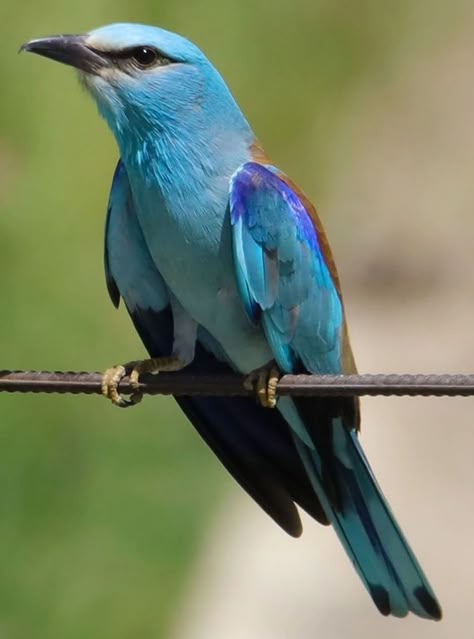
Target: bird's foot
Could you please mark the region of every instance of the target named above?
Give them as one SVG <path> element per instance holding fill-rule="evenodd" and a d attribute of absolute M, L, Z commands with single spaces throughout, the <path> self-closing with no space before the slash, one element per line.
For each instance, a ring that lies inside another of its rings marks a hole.
<path fill-rule="evenodd" d="M 244 381 L 244 385 L 247 390 L 253 390 L 259 403 L 266 408 L 275 408 L 277 401 L 276 388 L 281 374 L 274 362 L 270 363 L 260 368 L 256 369 L 249 374 Z"/>
<path fill-rule="evenodd" d="M 114 405 L 124 408 L 135 405 L 142 400 L 143 395 L 140 391 L 139 377 L 143 374 L 157 374 L 160 372 L 172 372 L 181 370 L 185 365 L 178 357 L 172 356 L 168 356 L 128 362 L 129 363 L 108 368 L 103 374 L 101 386 L 102 394 L 111 400 Z M 120 381 L 128 375 L 130 379 L 130 383 L 134 390 L 129 399 L 122 396 L 118 389 Z"/>

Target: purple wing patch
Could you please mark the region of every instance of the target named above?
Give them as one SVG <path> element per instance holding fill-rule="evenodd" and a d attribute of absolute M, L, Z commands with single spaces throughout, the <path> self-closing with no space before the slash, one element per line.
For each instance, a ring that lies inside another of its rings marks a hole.
<path fill-rule="evenodd" d="M 249 161 L 240 167 L 231 179 L 230 210 L 233 233 L 234 260 L 238 285 L 247 312 L 253 321 L 262 321 L 267 338 L 281 369 L 289 371 L 302 366 L 313 372 L 340 372 L 341 332 L 343 317 L 341 300 L 325 260 L 314 224 L 298 194 L 277 173 L 276 168 Z"/>

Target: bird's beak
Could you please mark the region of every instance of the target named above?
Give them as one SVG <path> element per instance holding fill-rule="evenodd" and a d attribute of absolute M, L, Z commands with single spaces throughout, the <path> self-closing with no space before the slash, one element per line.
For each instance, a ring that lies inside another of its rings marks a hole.
<path fill-rule="evenodd" d="M 107 59 L 98 51 L 87 46 L 87 36 L 81 35 L 58 35 L 31 40 L 25 43 L 21 46 L 20 51 L 32 52 L 74 67 L 87 73 L 96 74 L 107 64 Z"/>

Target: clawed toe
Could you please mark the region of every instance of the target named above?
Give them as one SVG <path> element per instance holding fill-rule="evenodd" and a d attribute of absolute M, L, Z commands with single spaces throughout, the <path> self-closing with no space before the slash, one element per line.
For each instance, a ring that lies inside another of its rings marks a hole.
<path fill-rule="evenodd" d="M 278 398 L 276 393 L 277 385 L 281 375 L 274 363 L 255 370 L 248 375 L 244 382 L 245 387 L 249 390 L 253 390 L 259 403 L 266 408 L 275 408 Z"/>
<path fill-rule="evenodd" d="M 111 400 L 114 405 L 123 408 L 133 406 L 140 402 L 143 394 L 138 391 L 138 374 L 132 382 L 132 376 L 136 368 L 137 362 L 131 362 L 127 364 L 115 366 L 107 369 L 104 373 L 102 379 L 101 389 L 104 396 Z M 126 375 L 130 375 L 131 385 L 137 390 L 127 399 L 121 394 L 118 389 L 120 383 Z"/>
<path fill-rule="evenodd" d="M 143 395 L 140 389 L 139 377 L 143 374 L 156 374 L 162 371 L 178 371 L 186 365 L 180 358 L 173 355 L 171 356 L 161 357 L 129 362 L 123 365 L 115 366 L 106 370 L 103 375 L 101 387 L 103 395 L 112 401 L 114 405 L 124 408 L 135 405 L 141 401 Z M 118 389 L 120 383 L 128 374 L 130 383 L 134 391 L 128 399 L 122 396 Z"/>

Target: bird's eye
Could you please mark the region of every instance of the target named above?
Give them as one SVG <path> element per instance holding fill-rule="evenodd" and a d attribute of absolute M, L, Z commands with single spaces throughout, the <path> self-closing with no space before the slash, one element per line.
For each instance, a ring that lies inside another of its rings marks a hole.
<path fill-rule="evenodd" d="M 154 48 L 142 46 L 143 47 L 138 47 L 131 52 L 131 56 L 135 63 L 141 67 L 147 67 L 151 66 L 157 62 L 158 58 L 158 52 Z"/>

